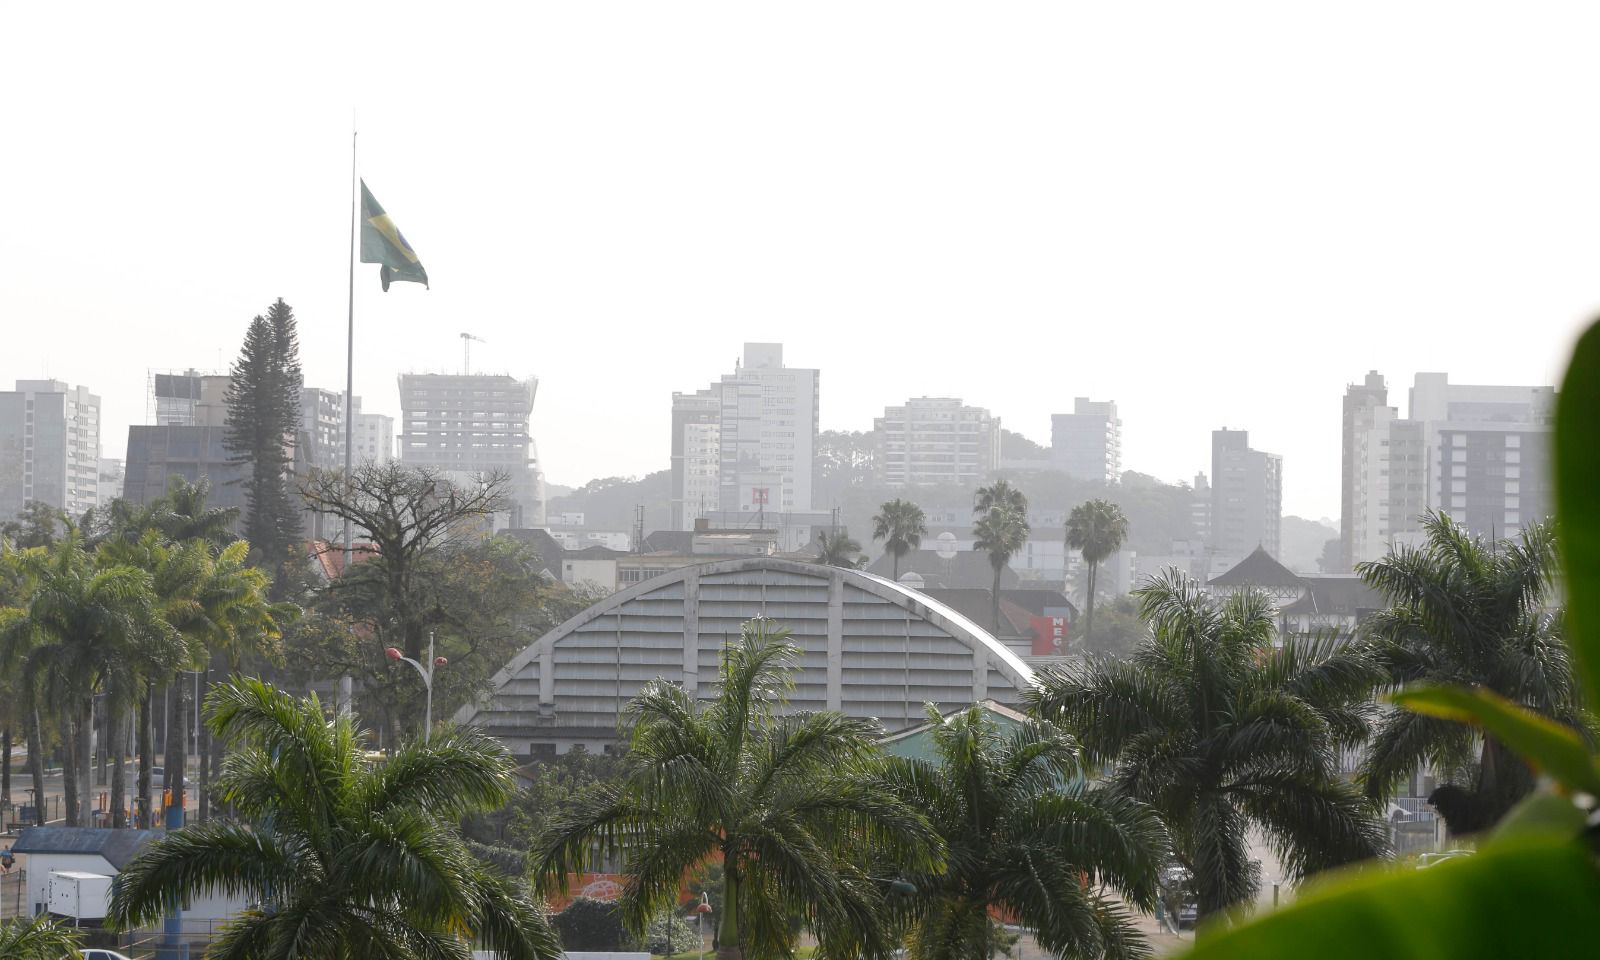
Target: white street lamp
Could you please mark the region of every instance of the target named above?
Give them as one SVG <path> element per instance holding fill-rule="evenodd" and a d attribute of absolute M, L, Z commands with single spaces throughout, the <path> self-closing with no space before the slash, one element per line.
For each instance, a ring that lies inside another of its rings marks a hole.
<path fill-rule="evenodd" d="M 434 634 L 430 630 L 428 655 L 429 663 L 426 668 L 416 660 L 406 656 L 396 647 L 387 647 L 385 653 L 390 660 L 403 661 L 415 668 L 424 681 L 426 692 L 426 711 L 424 733 L 424 744 L 428 743 L 431 730 L 432 716 L 432 690 L 434 669 L 448 664 L 447 657 L 434 657 Z"/>

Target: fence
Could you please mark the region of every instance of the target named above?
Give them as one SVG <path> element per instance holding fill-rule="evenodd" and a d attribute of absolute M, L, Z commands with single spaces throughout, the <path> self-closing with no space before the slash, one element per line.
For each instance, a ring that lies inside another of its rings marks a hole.
<path fill-rule="evenodd" d="M 21 869 L 14 869 L 0 875 L 0 921 L 28 917 L 31 911 L 27 898 L 26 870 Z"/>

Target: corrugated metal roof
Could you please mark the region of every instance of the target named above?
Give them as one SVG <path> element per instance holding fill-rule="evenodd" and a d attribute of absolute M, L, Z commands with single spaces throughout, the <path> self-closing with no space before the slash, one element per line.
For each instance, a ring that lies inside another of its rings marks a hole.
<path fill-rule="evenodd" d="M 99 855 L 119 871 L 133 858 L 144 843 L 161 836 L 161 831 L 147 830 L 33 826 L 24 828 L 11 848 L 14 853 L 39 854 Z"/>

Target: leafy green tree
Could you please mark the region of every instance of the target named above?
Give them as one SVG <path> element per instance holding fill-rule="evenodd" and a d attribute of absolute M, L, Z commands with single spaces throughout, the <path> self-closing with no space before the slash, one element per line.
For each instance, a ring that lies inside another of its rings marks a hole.
<path fill-rule="evenodd" d="M 646 685 L 626 708 L 629 747 L 621 783 L 605 786 L 573 813 L 559 819 L 533 852 L 535 878 L 542 889 L 559 888 L 600 857 L 620 855 L 630 878 L 620 902 L 624 927 L 641 935 L 653 917 L 675 905 L 685 876 L 721 854 L 725 908 L 719 916 L 719 958 L 793 957 L 797 934 L 790 918 L 800 916 L 818 936 L 821 955 L 883 957 L 890 949 L 883 891 L 866 866 L 874 852 L 915 869 L 932 868 L 937 841 L 923 816 L 865 775 L 865 763 L 875 751 L 876 724 L 828 712 L 779 716 L 800 652 L 766 621 L 751 621 L 725 653 L 714 699 L 697 701 L 677 685 L 658 680 Z"/>
<path fill-rule="evenodd" d="M 924 511 L 917 504 L 899 498 L 883 503 L 879 512 L 873 519 L 873 540 L 883 540 L 885 548 L 892 558 L 892 579 L 898 581 L 899 562 L 905 554 L 920 547 L 922 538 L 928 533 Z"/>
<path fill-rule="evenodd" d="M 437 655 L 447 657 L 449 666 L 435 674 L 435 715 L 443 717 L 484 689 L 486 682 L 518 652 L 544 633 L 592 604 L 599 596 L 593 588 L 577 587 L 544 578 L 538 554 L 526 543 L 509 536 L 482 537 L 461 533 L 423 551 L 412 561 L 407 606 L 422 626 L 425 645 L 428 631 L 435 633 Z M 288 681 L 310 683 L 332 676 L 350 675 L 357 681 L 360 712 L 392 736 L 403 719 L 415 719 L 421 713 L 423 690 L 414 670 L 384 657 L 385 646 L 401 646 L 405 627 L 392 621 L 392 584 L 379 557 L 373 556 L 356 564 L 344 578 L 315 585 L 303 598 L 313 613 L 288 634 Z"/>
<path fill-rule="evenodd" d="M 448 729 L 400 750 L 383 764 L 369 764 L 352 716 L 343 713 L 329 720 L 317 699 L 298 700 L 256 679 L 218 684 L 207 697 L 207 725 L 234 747 L 217 782 L 219 794 L 243 819 L 188 826 L 147 844 L 117 878 L 108 919 L 124 928 L 151 923 L 164 914 L 170 902 L 218 891 L 260 904 L 233 919 L 211 947 L 214 956 L 275 960 L 304 957 L 460 958 L 474 942 L 508 960 L 556 960 L 561 948 L 543 912 L 471 856 L 453 825 L 464 814 L 503 805 L 510 795 L 512 762 L 502 745 L 478 731 Z"/>
<path fill-rule="evenodd" d="M 832 532 L 823 531 L 818 534 L 817 544 L 818 556 L 815 562 L 820 564 L 851 569 L 858 569 L 866 561 L 861 552 L 861 544 L 848 535 L 847 531 L 840 530 Z"/>
<path fill-rule="evenodd" d="M 1024 547 L 1030 531 L 1027 515 L 1028 502 L 1024 493 L 1002 478 L 978 489 L 974 498 L 974 526 L 975 548 L 988 553 L 994 576 L 991 594 L 993 627 L 997 632 L 1001 629 L 1000 611 L 1001 577 L 1012 556 Z"/>
<path fill-rule="evenodd" d="M 241 351 L 230 370 L 231 380 L 225 398 L 228 414 L 225 446 L 236 462 L 249 463 L 251 472 L 245 483 L 248 508 L 245 520 L 245 536 L 266 568 L 276 573 L 289 560 L 302 536 L 302 518 L 293 500 L 287 478 L 293 461 L 292 445 L 285 440 L 298 435 L 302 384 L 295 319 L 292 310 L 281 298 L 250 322 Z"/>
<path fill-rule="evenodd" d="M 1136 652 L 1147 632 L 1147 626 L 1140 615 L 1138 602 L 1130 596 L 1119 596 L 1103 609 L 1092 633 L 1082 637 L 1085 652 L 1124 658 L 1131 656 Z"/>
<path fill-rule="evenodd" d="M 652 919 L 641 944 L 642 948 L 653 955 L 671 957 L 679 954 L 698 953 L 702 948 L 702 940 L 694 925 L 679 913 L 669 911 Z"/>
<path fill-rule="evenodd" d="M 1093 761 L 1115 765 L 1108 779 L 1112 787 L 1157 809 L 1172 833 L 1176 859 L 1194 875 L 1201 919 L 1254 899 L 1260 885 L 1259 866 L 1248 855 L 1247 830 L 1258 828 L 1274 846 L 1290 878 L 1384 853 L 1386 833 L 1357 789 L 1338 774 L 1337 750 L 1360 742 L 1366 733 L 1371 689 L 1381 676 L 1378 666 L 1334 637 L 1292 641 L 1275 648 L 1273 607 L 1263 595 L 1247 591 L 1220 602 L 1175 570 L 1135 591 L 1152 632 L 1132 661 L 1093 660 L 1047 669 L 1028 696 L 1035 711 L 1075 734 Z"/>
<path fill-rule="evenodd" d="M 946 718 L 929 706 L 934 761 L 886 758 L 886 779 L 905 803 L 926 812 L 948 849 L 948 869 L 905 873 L 901 879 L 909 883 L 910 955 L 914 960 L 984 960 L 995 952 L 990 917 L 993 910 L 1034 930 L 1039 944 L 1058 957 L 1125 957 L 1146 955 L 1148 949 L 1120 901 L 1152 910 L 1169 843 L 1156 811 L 1138 801 L 1102 788 L 1087 788 L 1080 776 L 1077 743 L 1050 723 L 1032 719 L 1005 734 L 981 706 L 975 705 Z"/>
<path fill-rule="evenodd" d="M 1452 683 L 1482 688 L 1578 730 L 1585 726 L 1558 611 L 1551 610 L 1555 561 L 1553 528 L 1543 523 L 1528 527 L 1516 538 L 1490 543 L 1472 536 L 1445 514 L 1424 517 L 1425 542 L 1419 546 L 1396 546 L 1384 559 L 1358 565 L 1360 576 L 1385 596 L 1390 606 L 1369 618 L 1364 631 L 1386 672 L 1385 684 L 1397 688 Z M 1434 800 L 1454 832 L 1472 832 L 1494 823 L 1534 788 L 1534 773 L 1496 735 L 1481 736 L 1457 722 L 1407 711 L 1391 711 L 1380 720 L 1366 753 L 1360 777 L 1370 797 L 1383 799 L 1423 764 L 1430 764 L 1448 781 Z"/>
<path fill-rule="evenodd" d="M 13 546 L 19 549 L 53 546 L 58 538 L 58 531 L 66 519 L 65 515 L 59 510 L 39 501 L 28 501 L 17 518 L 0 524 L 0 539 L 10 541 Z"/>
<path fill-rule="evenodd" d="M 348 479 L 339 472 L 315 471 L 299 486 L 301 495 L 309 509 L 351 522 L 358 534 L 372 544 L 361 561 L 332 584 L 332 590 L 358 593 L 372 613 L 371 625 L 381 632 L 375 637 L 377 650 L 392 644 L 413 660 L 423 659 L 430 627 L 437 630 L 436 595 L 428 589 L 429 559 L 450 547 L 486 538 L 488 519 L 505 505 L 509 478 L 502 474 L 489 475 L 476 485 L 458 485 L 437 472 L 392 463 L 359 465 Z"/>
<path fill-rule="evenodd" d="M 60 960 L 64 957 L 76 956 L 81 939 L 80 932 L 59 922 L 49 914 L 42 914 L 31 919 L 17 919 L 7 922 L 0 922 L 0 956 L 10 960 Z"/>
<path fill-rule="evenodd" d="M 555 822 L 587 803 L 603 785 L 616 783 L 622 771 L 622 759 L 614 754 L 590 753 L 579 745 L 563 754 L 530 763 L 522 771 L 528 782 L 517 794 L 506 812 L 508 821 L 506 825 L 513 846 L 530 851 Z"/>
<path fill-rule="evenodd" d="M 1079 550 L 1087 567 L 1085 634 L 1092 634 L 1097 584 L 1098 565 L 1119 550 L 1126 539 L 1128 531 L 1128 520 L 1116 504 L 1104 499 L 1094 499 L 1074 507 L 1066 521 L 1066 548 Z"/>
<path fill-rule="evenodd" d="M 631 940 L 620 919 L 620 907 L 616 902 L 587 897 L 577 897 L 550 920 L 560 939 L 563 950 L 569 952 L 615 952 L 625 950 Z"/>

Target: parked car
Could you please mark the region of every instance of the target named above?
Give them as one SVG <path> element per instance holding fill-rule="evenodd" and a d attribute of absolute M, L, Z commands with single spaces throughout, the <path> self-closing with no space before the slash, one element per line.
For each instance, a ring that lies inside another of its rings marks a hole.
<path fill-rule="evenodd" d="M 132 959 L 117 951 L 95 948 L 81 951 L 82 960 L 130 960 Z M 70 958 L 64 958 L 64 960 L 70 960 Z"/>

